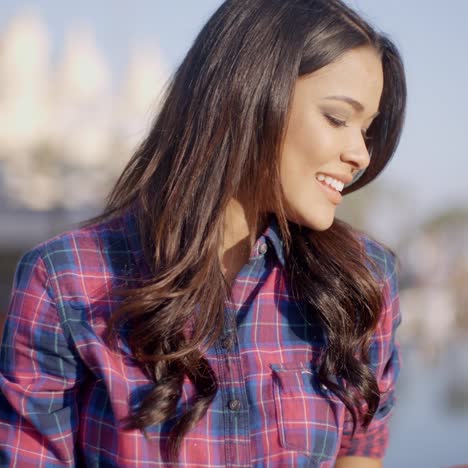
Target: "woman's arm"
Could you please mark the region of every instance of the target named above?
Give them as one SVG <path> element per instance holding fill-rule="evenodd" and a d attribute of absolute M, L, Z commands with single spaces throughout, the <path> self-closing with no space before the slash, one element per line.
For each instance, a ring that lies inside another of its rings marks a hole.
<path fill-rule="evenodd" d="M 359 466 L 359 460 L 366 460 L 367 466 L 381 466 L 380 460 L 384 458 L 389 442 L 389 421 L 391 417 L 396 399 L 395 390 L 401 366 L 400 346 L 396 336 L 397 329 L 401 322 L 397 266 L 396 259 L 391 253 L 371 241 L 367 246 L 368 254 L 384 267 L 385 275 L 385 281 L 383 286 L 384 304 L 381 317 L 374 335 L 370 350 L 370 366 L 376 377 L 381 394 L 379 406 L 369 426 L 365 428 L 358 424 L 354 437 L 352 433 L 353 428 L 351 414 L 347 411 L 340 448 L 337 459 L 349 460 L 350 466 Z M 363 404 L 362 411 L 367 411 L 367 405 Z"/>
<path fill-rule="evenodd" d="M 74 440 L 78 426 L 77 384 L 81 371 L 74 354 L 70 349 L 67 338 L 63 332 L 59 309 L 51 284 L 51 277 L 40 251 L 36 249 L 26 253 L 18 264 L 0 351 L 0 466 L 34 466 L 43 468 L 74 465 Z"/>

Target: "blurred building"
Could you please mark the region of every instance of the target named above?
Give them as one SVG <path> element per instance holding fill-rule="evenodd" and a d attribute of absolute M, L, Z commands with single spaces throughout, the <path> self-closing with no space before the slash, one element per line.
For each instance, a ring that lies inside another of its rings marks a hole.
<path fill-rule="evenodd" d="M 30 9 L 12 19 L 0 34 L 0 313 L 6 309 L 15 265 L 22 252 L 33 245 L 66 229 L 86 218 L 96 214 L 111 186 L 138 143 L 143 139 L 158 108 L 158 99 L 166 82 L 168 73 L 156 46 L 135 48 L 129 56 L 125 79 L 120 86 L 116 85 L 105 56 L 100 51 L 92 31 L 84 24 L 71 25 L 65 36 L 61 55 L 56 63 L 52 63 L 49 33 L 40 16 Z"/>
<path fill-rule="evenodd" d="M 459 340 L 465 341 L 468 334 L 468 265 L 468 209 L 463 208 L 451 208 L 427 221 L 424 225 L 412 229 L 401 241 L 398 250 L 403 263 L 401 305 L 404 312 L 404 323 L 402 327 L 403 340 L 414 342 L 431 361 L 449 348 L 453 341 Z"/>
<path fill-rule="evenodd" d="M 130 156 L 132 150 L 145 134 L 157 108 L 157 101 L 168 74 L 157 49 L 135 49 L 128 59 L 127 76 L 121 89 L 117 89 L 105 58 L 99 50 L 93 32 L 84 25 L 72 25 L 66 34 L 61 57 L 56 65 L 52 65 L 50 57 L 50 41 L 46 27 L 38 15 L 29 11 L 14 18 L 0 34 L 0 192 L 1 206 L 21 207 L 41 211 L 60 209 L 70 210 L 95 207 L 101 203 L 113 180 Z"/>

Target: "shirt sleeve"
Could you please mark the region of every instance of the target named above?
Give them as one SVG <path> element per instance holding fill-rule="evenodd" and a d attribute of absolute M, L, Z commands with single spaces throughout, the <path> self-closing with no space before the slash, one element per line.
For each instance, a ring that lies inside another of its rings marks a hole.
<path fill-rule="evenodd" d="M 350 412 L 346 409 L 346 414 L 341 444 L 338 456 L 358 456 L 382 459 L 388 447 L 389 439 L 389 421 L 392 414 L 396 400 L 395 389 L 401 366 L 401 357 L 400 344 L 396 336 L 397 329 L 401 322 L 398 288 L 397 267 L 394 256 L 388 253 L 385 255 L 386 273 L 386 279 L 384 285 L 384 306 L 381 319 L 374 335 L 370 350 L 370 365 L 376 376 L 381 395 L 379 406 L 376 413 L 367 429 L 358 424 L 353 438 L 352 435 L 352 418 Z M 367 410 L 367 405 L 363 405 L 363 409 Z"/>
<path fill-rule="evenodd" d="M 17 266 L 0 352 L 0 466 L 19 467 L 43 467 L 74 466 L 74 438 L 78 423 L 78 412 L 76 398 L 78 375 L 79 371 L 76 358 L 73 354 L 63 332 L 56 302 L 50 286 L 50 276 L 38 249 L 33 249 L 22 257 Z"/>

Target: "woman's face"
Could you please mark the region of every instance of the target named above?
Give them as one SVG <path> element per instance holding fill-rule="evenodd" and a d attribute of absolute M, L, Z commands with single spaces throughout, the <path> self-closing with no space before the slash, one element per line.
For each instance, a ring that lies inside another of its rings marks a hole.
<path fill-rule="evenodd" d="M 381 61 L 376 52 L 369 47 L 361 47 L 347 52 L 334 62 L 311 74 L 299 78 L 295 87 L 280 163 L 281 182 L 285 196 L 287 216 L 289 220 L 319 231 L 328 229 L 333 222 L 336 206 L 341 202 L 343 183 L 331 182 L 338 187 L 330 187 L 326 180 L 319 181 L 326 175 L 348 184 L 357 171 L 364 169 L 369 165 L 369 157 L 364 136 L 378 110 L 383 87 L 383 74 Z M 338 96 L 350 98 L 357 102 L 354 106 L 342 99 L 330 98 Z"/>

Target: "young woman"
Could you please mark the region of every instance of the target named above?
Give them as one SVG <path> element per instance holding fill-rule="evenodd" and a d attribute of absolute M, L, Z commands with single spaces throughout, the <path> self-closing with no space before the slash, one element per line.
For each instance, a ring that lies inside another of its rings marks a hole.
<path fill-rule="evenodd" d="M 0 462 L 2 466 L 245 467 L 257 466 L 379 467 L 386 449 L 401 355 L 395 331 L 400 322 L 396 255 L 376 241 L 334 217 L 336 208 L 344 195 L 367 185 L 385 168 L 397 146 L 404 121 L 406 88 L 403 64 L 397 48 L 339 0 L 229 0 L 223 3 L 203 28 L 171 81 L 152 129 L 120 177 L 101 217 L 45 242 L 25 254 L 18 264 L 0 357 Z"/>

